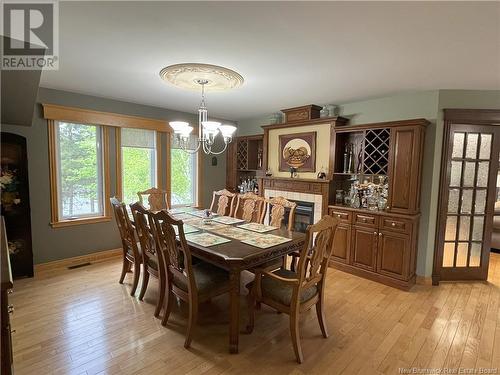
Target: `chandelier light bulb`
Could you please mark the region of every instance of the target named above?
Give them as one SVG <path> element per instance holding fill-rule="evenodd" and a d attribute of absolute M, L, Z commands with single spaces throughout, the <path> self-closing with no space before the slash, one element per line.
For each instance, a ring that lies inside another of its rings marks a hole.
<path fill-rule="evenodd" d="M 173 122 L 169 122 L 169 124 L 176 134 L 181 134 L 186 131 L 186 128 L 189 127 L 189 123 L 181 121 L 171 121 Z"/>

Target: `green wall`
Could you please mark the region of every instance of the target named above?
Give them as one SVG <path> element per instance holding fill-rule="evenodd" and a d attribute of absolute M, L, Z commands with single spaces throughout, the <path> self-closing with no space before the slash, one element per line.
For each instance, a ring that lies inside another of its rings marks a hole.
<path fill-rule="evenodd" d="M 339 114 L 350 119 L 350 124 L 360 124 L 417 118 L 425 118 L 431 122 L 426 131 L 424 151 L 421 198 L 421 210 L 422 214 L 420 223 L 417 268 L 417 274 L 421 276 L 430 276 L 432 272 L 439 186 L 439 175 L 443 130 L 442 109 L 447 108 L 500 108 L 500 91 L 441 90 L 405 93 L 393 96 L 339 104 Z M 245 135 L 262 133 L 260 126 L 266 124 L 270 114 L 268 114 L 238 122 L 238 135 Z"/>
<path fill-rule="evenodd" d="M 46 119 L 43 119 L 41 103 L 48 103 L 116 113 L 168 120 L 178 119 L 194 123 L 198 122 L 197 115 L 148 106 L 97 97 L 50 89 L 40 88 L 38 94 L 36 107 L 31 127 L 14 125 L 2 124 L 2 131 L 19 134 L 27 138 L 30 188 L 30 196 L 34 262 L 36 264 L 87 254 L 98 251 L 119 248 L 121 244 L 114 220 L 110 222 L 81 225 L 54 229 L 49 225 L 50 219 L 50 197 L 47 127 Z M 203 197 L 203 203 L 210 200 L 212 190 L 224 188 L 225 183 L 225 154 L 218 156 L 218 167 L 210 166 L 211 157 L 204 157 L 203 164 L 203 172 L 201 185 Z M 116 180 L 114 153 L 114 132 L 111 132 L 110 168 L 111 176 L 111 195 L 115 194 Z"/>

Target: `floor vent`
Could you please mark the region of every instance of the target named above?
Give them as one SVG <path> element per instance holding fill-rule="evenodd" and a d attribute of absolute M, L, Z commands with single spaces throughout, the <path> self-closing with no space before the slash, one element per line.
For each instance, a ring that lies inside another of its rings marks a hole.
<path fill-rule="evenodd" d="M 91 265 L 90 261 L 85 263 L 78 264 L 76 265 L 69 266 L 66 268 L 70 269 L 74 269 L 83 267 Z"/>

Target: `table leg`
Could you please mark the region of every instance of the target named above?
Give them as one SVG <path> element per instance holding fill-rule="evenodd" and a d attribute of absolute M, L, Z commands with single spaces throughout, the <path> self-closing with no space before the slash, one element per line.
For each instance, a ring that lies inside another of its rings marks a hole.
<path fill-rule="evenodd" d="M 230 313 L 229 336 L 229 352 L 234 354 L 238 352 L 239 326 L 240 290 L 240 270 L 230 270 Z"/>

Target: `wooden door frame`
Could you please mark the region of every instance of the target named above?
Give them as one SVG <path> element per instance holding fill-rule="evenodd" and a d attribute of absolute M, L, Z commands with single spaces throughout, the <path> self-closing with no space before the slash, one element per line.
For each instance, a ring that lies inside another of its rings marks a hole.
<path fill-rule="evenodd" d="M 462 125 L 474 127 L 478 127 L 478 132 L 486 126 L 496 126 L 500 125 L 500 110 L 482 109 L 444 109 L 444 128 L 442 149 L 437 218 L 434 253 L 434 260 L 432 278 L 433 285 L 438 285 L 441 280 L 442 263 L 444 250 L 444 240 L 447 211 L 445 211 L 444 204 L 447 200 L 444 193 L 448 188 L 446 185 L 451 171 L 448 167 L 449 156 L 452 150 L 452 146 L 451 132 L 454 126 Z M 481 258 L 481 263 L 485 267 L 480 267 L 477 275 L 469 275 L 459 272 L 460 270 L 450 272 L 455 272 L 457 277 L 463 280 L 470 279 L 486 280 L 488 272 L 489 256 L 489 252 L 483 251 Z M 495 194 L 490 194 L 492 190 L 496 189 L 496 180 L 489 181 L 485 214 L 485 222 L 483 226 L 485 233 L 491 231 L 492 221 L 487 219 L 492 217 L 493 212 L 487 212 L 494 206 Z M 500 150 L 500 128 L 494 132 L 492 147 L 492 155 L 498 155 L 490 162 L 490 171 L 497 170 L 499 165 L 498 154 Z M 490 242 L 492 238 L 486 238 L 487 246 Z"/>

